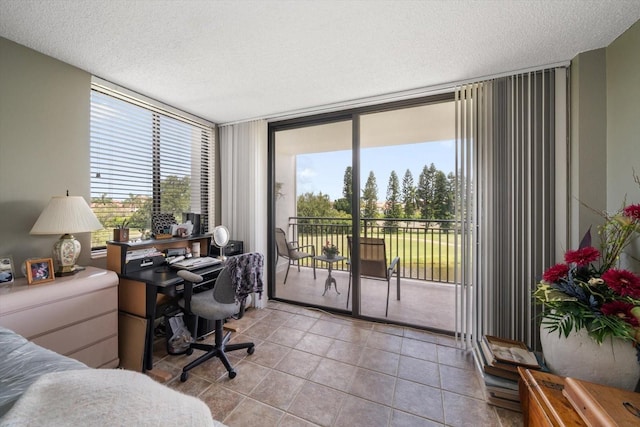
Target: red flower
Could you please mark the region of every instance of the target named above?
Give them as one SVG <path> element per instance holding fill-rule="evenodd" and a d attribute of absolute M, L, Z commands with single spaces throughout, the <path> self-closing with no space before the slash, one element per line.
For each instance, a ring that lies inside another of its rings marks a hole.
<path fill-rule="evenodd" d="M 556 264 L 543 273 L 543 280 L 550 283 L 554 283 L 567 276 L 569 269 L 568 265 L 564 264 Z"/>
<path fill-rule="evenodd" d="M 603 274 L 602 278 L 609 287 L 622 296 L 629 296 L 636 299 L 640 298 L 640 278 L 631 272 L 626 270 L 610 269 Z"/>
<path fill-rule="evenodd" d="M 574 263 L 580 266 L 585 266 L 594 261 L 597 260 L 601 253 L 595 247 L 589 246 L 577 250 L 571 251 L 567 251 L 565 255 L 565 262 L 570 263 Z"/>
<path fill-rule="evenodd" d="M 613 301 L 603 304 L 601 308 L 601 312 L 605 315 L 611 315 L 616 316 L 621 318 L 628 323 L 635 327 L 640 326 L 638 319 L 630 311 L 635 307 L 633 304 L 620 301 Z"/>
<path fill-rule="evenodd" d="M 624 215 L 634 220 L 639 221 L 640 221 L 640 204 L 633 204 L 624 208 L 623 213 L 624 211 Z"/>

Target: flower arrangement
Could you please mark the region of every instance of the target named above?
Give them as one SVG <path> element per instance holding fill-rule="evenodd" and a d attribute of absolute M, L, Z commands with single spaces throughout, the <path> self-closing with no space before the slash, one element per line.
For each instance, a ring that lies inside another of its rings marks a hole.
<path fill-rule="evenodd" d="M 332 244 L 329 240 L 327 240 L 325 246 L 322 247 L 322 253 L 328 258 L 332 258 L 339 254 L 340 253 L 336 245 Z"/>
<path fill-rule="evenodd" d="M 591 231 L 587 231 L 578 249 L 565 252 L 564 263 L 555 265 L 544 272 L 543 277 L 534 292 L 535 299 L 544 304 L 542 325 L 552 332 L 557 331 L 566 337 L 574 330 L 585 328 L 590 336 L 599 344 L 607 337 L 614 337 L 629 341 L 635 345 L 640 343 L 640 277 L 630 271 L 617 268 L 620 255 L 636 236 L 640 228 L 640 203 L 624 207 L 612 215 L 605 215 L 605 222 L 599 229 L 601 244 L 600 250 L 591 245 Z"/>

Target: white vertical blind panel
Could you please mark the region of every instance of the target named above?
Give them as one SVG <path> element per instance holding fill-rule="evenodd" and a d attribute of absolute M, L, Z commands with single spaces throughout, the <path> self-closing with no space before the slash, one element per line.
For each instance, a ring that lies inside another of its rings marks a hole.
<path fill-rule="evenodd" d="M 462 226 L 459 255 L 461 264 L 459 282 L 457 332 L 466 337 L 472 335 L 476 341 L 485 333 L 524 341 L 535 348 L 538 343 L 537 312 L 530 295 L 545 268 L 555 262 L 556 223 L 566 221 L 566 209 L 556 210 L 556 199 L 566 200 L 566 185 L 556 186 L 556 157 L 560 152 L 561 162 L 566 163 L 566 150 L 558 149 L 555 143 L 557 133 L 555 124 L 558 119 L 566 127 L 566 103 L 560 112 L 556 105 L 558 95 L 556 72 L 566 76 L 566 69 L 533 72 L 460 87 L 456 92 L 456 111 L 457 169 L 462 183 L 456 205 Z"/>

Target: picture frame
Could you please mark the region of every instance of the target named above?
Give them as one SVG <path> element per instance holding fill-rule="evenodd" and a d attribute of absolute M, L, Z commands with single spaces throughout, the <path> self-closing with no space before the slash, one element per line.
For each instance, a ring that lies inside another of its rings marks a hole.
<path fill-rule="evenodd" d="M 29 259 L 25 261 L 27 280 L 28 284 L 39 284 L 55 280 L 54 266 L 52 258 L 40 258 L 38 259 Z"/>
<path fill-rule="evenodd" d="M 0 259 L 0 286 L 7 285 L 13 283 L 15 279 L 15 273 L 14 269 L 13 260 L 11 256 L 2 256 Z"/>

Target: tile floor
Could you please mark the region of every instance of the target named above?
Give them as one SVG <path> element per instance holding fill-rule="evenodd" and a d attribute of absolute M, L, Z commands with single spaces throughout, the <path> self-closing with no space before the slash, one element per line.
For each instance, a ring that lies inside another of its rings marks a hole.
<path fill-rule="evenodd" d="M 192 370 L 188 380 L 183 383 L 179 381 L 180 368 L 202 352 L 196 350 L 193 355 L 167 356 L 163 340 L 157 340 L 154 355 L 155 367 L 169 372 L 172 377 L 166 384 L 179 391 L 199 397 L 210 406 L 214 418 L 231 427 L 250 426 L 398 426 L 523 426 L 521 414 L 485 404 L 482 380 L 475 370 L 471 354 L 455 347 L 452 338 L 419 330 L 357 320 L 303 307 L 270 301 L 264 310 L 251 309 L 236 323 L 239 329 L 231 341 L 256 343 L 256 352 L 249 356 L 243 349 L 228 355 L 238 374 L 233 380 L 229 379 L 221 362 L 215 358 Z"/>

